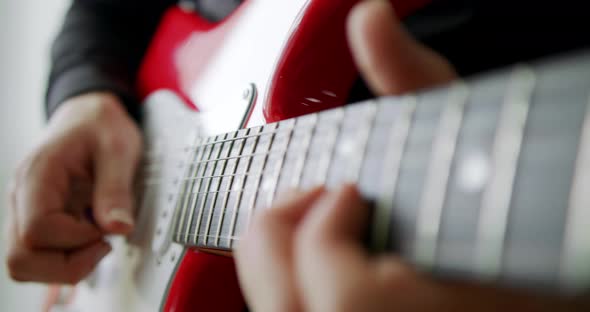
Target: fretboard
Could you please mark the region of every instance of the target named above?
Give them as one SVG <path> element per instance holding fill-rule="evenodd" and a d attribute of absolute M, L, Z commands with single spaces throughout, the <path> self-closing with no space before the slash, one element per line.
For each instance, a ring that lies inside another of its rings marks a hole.
<path fill-rule="evenodd" d="M 193 152 L 181 190 L 174 222 L 173 239 L 178 243 L 201 248 L 230 250 L 247 228 L 253 215 L 258 211 L 268 208 L 286 192 L 295 188 L 307 189 L 316 185 L 335 187 L 345 182 L 357 183 L 362 193 L 375 207 L 371 231 L 373 249 L 395 252 L 421 268 L 444 276 L 493 281 L 518 286 L 573 290 L 585 289 L 590 282 L 590 167 L 590 53 L 554 61 L 525 65 L 459 82 L 440 88 L 402 97 L 387 97 L 205 139 Z"/>

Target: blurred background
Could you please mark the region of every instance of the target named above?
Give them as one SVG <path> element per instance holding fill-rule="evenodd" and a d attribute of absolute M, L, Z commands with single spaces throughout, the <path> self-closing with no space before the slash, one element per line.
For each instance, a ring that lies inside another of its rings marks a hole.
<path fill-rule="evenodd" d="M 48 65 L 49 48 L 52 39 L 59 27 L 61 19 L 70 0 L 0 0 L 0 144 L 0 192 L 1 196 L 0 225 L 5 223 L 7 184 L 16 164 L 39 137 L 44 123 L 43 98 Z M 10 281 L 4 264 L 5 244 L 4 230 L 0 242 L 0 258 L 2 259 L 0 269 L 0 311 L 39 311 L 44 289 L 38 285 L 16 284 Z"/>

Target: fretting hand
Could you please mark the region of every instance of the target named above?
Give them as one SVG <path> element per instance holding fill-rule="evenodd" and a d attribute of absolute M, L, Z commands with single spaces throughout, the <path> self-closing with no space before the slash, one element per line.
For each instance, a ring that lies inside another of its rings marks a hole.
<path fill-rule="evenodd" d="M 354 187 L 346 186 L 338 191 L 330 192 L 320 189 L 301 194 L 294 194 L 292 198 L 259 213 L 255 218 L 250 230 L 240 243 L 236 252 L 238 273 L 244 294 L 254 312 L 284 311 L 541 311 L 583 310 L 574 303 L 465 284 L 440 282 L 418 273 L 393 255 L 371 255 L 363 248 L 362 235 L 368 222 L 368 211 Z M 401 27 L 387 1 L 370 0 L 361 3 L 352 10 L 348 25 L 349 39 L 357 65 L 375 93 L 381 95 L 396 95 L 448 82 L 457 77 L 452 66 L 440 56 L 417 42 Z"/>

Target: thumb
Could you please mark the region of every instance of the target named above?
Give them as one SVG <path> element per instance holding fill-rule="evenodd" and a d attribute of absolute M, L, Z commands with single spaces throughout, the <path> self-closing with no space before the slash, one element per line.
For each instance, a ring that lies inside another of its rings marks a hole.
<path fill-rule="evenodd" d="M 140 159 L 141 143 L 139 131 L 133 127 L 133 129 L 110 134 L 101 133 L 98 141 L 97 152 L 94 158 L 95 185 L 93 203 L 93 211 L 96 222 L 103 231 L 112 234 L 128 234 L 134 227 L 134 210 L 133 185 L 136 169 Z"/>
<path fill-rule="evenodd" d="M 366 0 L 354 7 L 348 19 L 348 37 L 354 58 L 362 74 L 373 91 L 379 95 L 396 95 L 449 82 L 456 77 L 456 73 L 450 64 L 442 57 L 413 39 L 405 30 L 396 17 L 393 9 L 389 2 L 384 0 Z"/>

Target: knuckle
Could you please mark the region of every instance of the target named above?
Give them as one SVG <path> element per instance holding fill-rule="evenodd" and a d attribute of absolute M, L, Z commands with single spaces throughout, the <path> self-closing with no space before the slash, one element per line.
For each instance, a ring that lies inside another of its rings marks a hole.
<path fill-rule="evenodd" d="M 115 97 L 108 95 L 102 94 L 98 96 L 93 96 L 91 101 L 92 107 L 93 112 L 94 110 L 96 120 L 107 122 L 116 118 L 121 115 L 124 111 L 122 106 L 119 102 Z"/>
<path fill-rule="evenodd" d="M 25 246 L 30 247 L 39 246 L 41 243 L 40 238 L 36 230 L 35 221 L 29 221 L 24 224 L 24 228 L 21 231 L 21 239 Z"/>
<path fill-rule="evenodd" d="M 131 119 L 123 108 L 119 101 L 113 98 L 107 98 L 100 101 L 95 106 L 94 126 L 99 129 L 102 136 L 100 139 L 103 146 L 115 152 L 120 151 L 134 151 L 140 149 L 142 140 L 141 133 L 137 125 Z"/>
<path fill-rule="evenodd" d="M 22 256 L 14 252 L 10 252 L 7 256 L 6 261 L 6 265 L 8 273 L 11 279 L 18 282 L 25 282 L 26 280 L 22 274 L 25 260 Z"/>
<path fill-rule="evenodd" d="M 125 137 L 120 134 L 113 131 L 105 131 L 100 139 L 100 143 L 104 149 L 115 155 L 120 156 L 129 154 L 130 147 Z"/>
<path fill-rule="evenodd" d="M 142 146 L 141 135 L 134 125 L 127 127 L 123 127 L 123 129 L 111 129 L 111 131 L 103 131 L 101 137 L 99 138 L 100 144 L 105 151 L 108 151 L 109 154 L 134 160 L 139 159 Z"/>

